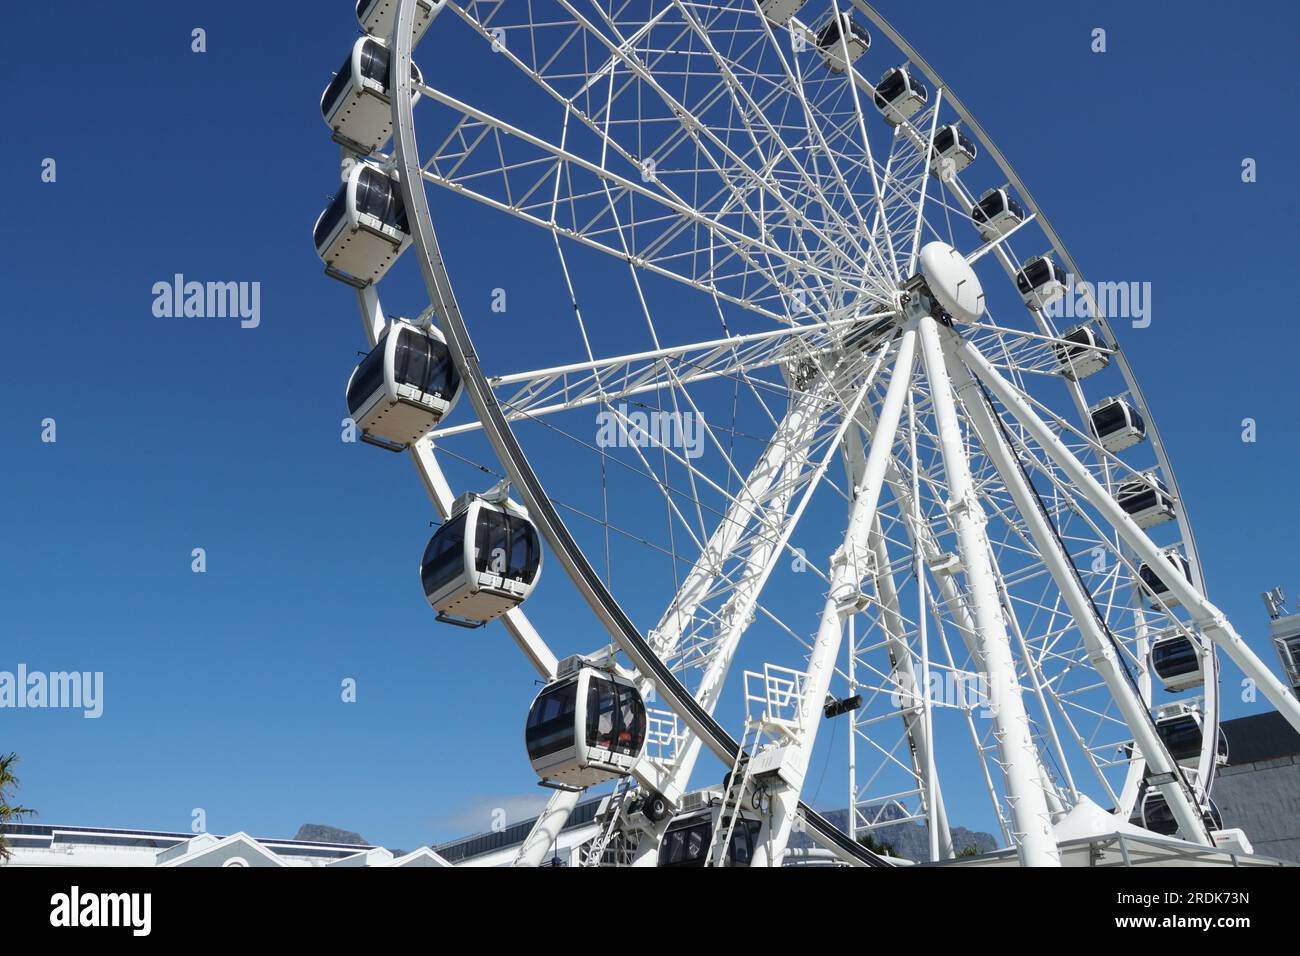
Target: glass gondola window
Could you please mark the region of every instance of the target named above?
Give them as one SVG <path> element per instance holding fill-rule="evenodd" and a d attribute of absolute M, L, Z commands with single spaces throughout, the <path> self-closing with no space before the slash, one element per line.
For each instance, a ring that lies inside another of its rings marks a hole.
<path fill-rule="evenodd" d="M 363 44 L 360 61 L 360 71 L 362 76 L 376 80 L 380 83 L 386 92 L 390 92 L 390 68 L 391 56 L 387 47 L 374 41 Z M 412 77 L 417 76 L 412 63 Z"/>
<path fill-rule="evenodd" d="M 1029 292 L 1044 285 L 1055 278 L 1058 271 L 1051 260 L 1046 257 L 1040 257 L 1029 262 L 1017 275 L 1017 285 L 1022 294 Z"/>
<path fill-rule="evenodd" d="M 356 207 L 360 214 L 374 216 L 382 222 L 393 226 L 403 233 L 409 233 L 408 219 L 401 197 L 400 190 L 396 182 L 374 169 L 367 167 L 362 172 L 357 184 L 356 197 Z"/>
<path fill-rule="evenodd" d="M 394 369 L 397 382 L 415 386 L 423 392 L 447 399 L 455 395 L 460 383 L 459 375 L 449 350 L 444 344 L 425 335 L 418 334 L 404 327 L 397 342 L 394 358 Z"/>
<path fill-rule="evenodd" d="M 477 570 L 528 583 L 535 576 L 540 558 L 540 546 L 530 523 L 519 516 L 486 509 L 479 512 L 475 536 L 475 558 Z"/>
<path fill-rule="evenodd" d="M 383 385 L 385 373 L 385 334 L 362 361 L 348 388 L 346 399 L 350 412 L 355 415 L 375 391 Z"/>
<path fill-rule="evenodd" d="M 426 595 L 434 594 L 464 574 L 464 540 L 466 516 L 462 514 L 445 525 L 430 539 L 421 566 L 422 581 Z"/>
<path fill-rule="evenodd" d="M 1183 635 L 1177 638 L 1163 641 L 1155 645 L 1152 652 L 1152 661 L 1154 669 L 1160 674 L 1179 674 L 1198 669 L 1200 655 L 1190 640 Z"/>
<path fill-rule="evenodd" d="M 350 52 L 333 79 L 327 87 L 321 101 L 322 109 L 327 116 L 333 105 L 337 101 L 352 79 L 352 56 Z"/>
<path fill-rule="evenodd" d="M 578 681 L 574 679 L 558 685 L 547 692 L 529 713 L 526 729 L 526 745 L 530 758 L 544 757 L 572 746 L 574 742 L 574 725 L 578 688 Z"/>
<path fill-rule="evenodd" d="M 1157 733 L 1175 761 L 1194 759 L 1200 755 L 1202 739 L 1202 728 L 1199 720 L 1191 714 L 1185 714 L 1176 718 L 1157 722 Z"/>
<path fill-rule="evenodd" d="M 646 731 L 644 704 L 635 688 L 594 677 L 589 682 L 587 706 L 587 745 L 631 756 L 639 755 Z"/>
<path fill-rule="evenodd" d="M 348 212 L 347 190 L 346 185 L 336 196 L 318 222 L 314 234 L 314 239 L 318 249 L 324 246 L 326 240 L 347 216 Z"/>

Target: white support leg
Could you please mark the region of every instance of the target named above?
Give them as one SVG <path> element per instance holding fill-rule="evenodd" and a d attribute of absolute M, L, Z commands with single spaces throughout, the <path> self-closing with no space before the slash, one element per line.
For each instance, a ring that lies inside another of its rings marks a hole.
<path fill-rule="evenodd" d="M 1110 640 L 1102 631 L 1096 612 L 1057 536 L 1004 437 L 985 398 L 967 367 L 954 353 L 955 334 L 944 335 L 944 355 L 957 395 L 963 400 L 967 415 L 984 449 L 1012 497 L 1036 547 L 1072 615 L 1094 667 L 1105 682 L 1151 771 L 1165 782 L 1159 787 L 1176 819 L 1185 839 L 1203 845 L 1211 844 L 1201 817 L 1182 783 L 1177 766 L 1155 730 L 1149 713 L 1127 675 Z"/>
<path fill-rule="evenodd" d="M 1160 550 L 1037 414 L 1017 390 L 1002 377 L 973 344 L 967 341 L 958 348 L 957 354 L 1026 429 L 1069 478 L 1077 489 L 1119 533 L 1124 540 L 1190 613 L 1205 635 L 1219 646 L 1255 684 L 1293 727 L 1300 732 L 1300 703 L 1283 683 L 1240 637 L 1224 614 L 1203 595 L 1161 554 Z"/>
<path fill-rule="evenodd" d="M 558 838 L 570 815 L 583 795 L 582 791 L 555 791 L 527 837 L 518 850 L 510 866 L 517 867 L 539 867 Z"/>
<path fill-rule="evenodd" d="M 937 322 L 927 314 L 919 319 L 919 333 L 951 502 L 949 506 L 972 600 L 975 628 L 987 671 L 991 709 L 1003 764 L 1007 796 L 1022 864 L 1029 866 L 1060 866 L 1060 855 L 1052 831 L 1051 820 L 1038 768 L 1038 756 L 1015 670 L 1015 663 L 993 573 L 990 544 L 984 529 L 986 519 L 977 498 L 962 439 L 956 407 L 939 340 Z"/>
<path fill-rule="evenodd" d="M 807 669 L 797 735 L 787 746 L 782 778 L 786 782 L 772 793 L 769 832 L 761 837 L 753 861 L 756 866 L 781 864 L 795 818 L 800 790 L 799 783 L 806 773 L 822 715 L 822 710 L 842 641 L 844 618 L 854 611 L 861 582 L 869 567 L 869 542 L 886 468 L 889 462 L 904 402 L 910 389 L 916 356 L 916 328 L 910 324 L 902 333 L 892 374 L 859 486 L 855 490 L 855 498 L 843 544 L 833 557 L 831 584 Z"/>

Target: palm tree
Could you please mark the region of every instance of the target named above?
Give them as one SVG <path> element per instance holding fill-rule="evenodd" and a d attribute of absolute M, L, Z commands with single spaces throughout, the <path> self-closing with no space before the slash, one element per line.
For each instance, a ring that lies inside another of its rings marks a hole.
<path fill-rule="evenodd" d="M 0 756 L 0 824 L 9 824 L 35 812 L 25 807 L 9 804 L 10 791 L 17 788 L 19 781 L 12 771 L 18 759 L 15 753 Z M 8 862 L 11 854 L 5 843 L 4 834 L 0 831 L 0 863 Z"/>

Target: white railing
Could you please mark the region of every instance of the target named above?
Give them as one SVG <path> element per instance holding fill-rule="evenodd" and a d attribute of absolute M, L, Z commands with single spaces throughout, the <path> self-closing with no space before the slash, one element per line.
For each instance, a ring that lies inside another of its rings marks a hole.
<path fill-rule="evenodd" d="M 803 672 L 767 663 L 761 672 L 746 671 L 744 675 L 746 716 L 748 722 L 759 725 L 767 732 L 777 734 L 793 734 L 801 725 L 801 712 L 803 704 L 807 675 Z"/>
<path fill-rule="evenodd" d="M 685 733 L 675 713 L 669 710 L 647 709 L 647 735 L 645 755 L 647 759 L 666 767 L 675 763 L 679 750 L 685 740 Z"/>

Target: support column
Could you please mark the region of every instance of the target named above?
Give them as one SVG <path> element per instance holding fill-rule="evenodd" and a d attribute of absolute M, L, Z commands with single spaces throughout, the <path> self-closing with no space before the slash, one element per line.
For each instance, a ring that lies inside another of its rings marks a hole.
<path fill-rule="evenodd" d="M 992 563 L 990 544 L 985 531 L 986 518 L 976 496 L 958 420 L 957 412 L 939 341 L 937 322 L 927 314 L 919 318 L 919 334 L 939 437 L 950 501 L 948 506 L 956 531 L 973 607 L 975 635 L 987 668 L 991 709 L 1004 770 L 1007 800 L 1023 866 L 1060 866 L 1060 855 L 1052 832 L 1050 816 L 1038 771 L 1037 753 L 1017 677 L 1007 629 L 1002 615 Z"/>
<path fill-rule="evenodd" d="M 558 838 L 570 815 L 584 793 L 580 791 L 555 791 L 528 836 L 519 848 L 511 865 L 515 867 L 539 867 L 545 860 L 547 854 Z"/>

